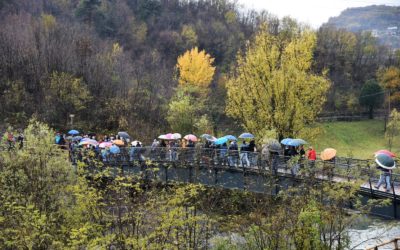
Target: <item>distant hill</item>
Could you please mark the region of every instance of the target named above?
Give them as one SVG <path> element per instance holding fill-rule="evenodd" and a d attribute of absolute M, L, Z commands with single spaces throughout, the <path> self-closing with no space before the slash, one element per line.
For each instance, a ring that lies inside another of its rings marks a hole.
<path fill-rule="evenodd" d="M 350 8 L 343 11 L 339 16 L 330 18 L 328 22 L 325 25 L 335 26 L 339 28 L 344 28 L 354 32 L 371 31 L 374 36 L 378 38 L 381 43 L 396 48 L 400 48 L 400 6 L 373 5 L 371 6 L 354 8 Z"/>

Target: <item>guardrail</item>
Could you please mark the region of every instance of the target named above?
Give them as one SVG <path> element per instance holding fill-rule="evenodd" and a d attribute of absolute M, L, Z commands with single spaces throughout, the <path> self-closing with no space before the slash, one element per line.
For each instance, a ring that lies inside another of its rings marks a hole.
<path fill-rule="evenodd" d="M 338 158 L 333 162 L 319 160 L 313 161 L 309 161 L 305 159 L 295 160 L 280 155 L 276 152 L 266 155 L 256 152 L 239 151 L 233 150 L 202 148 L 171 148 L 131 147 L 127 148 L 121 147 L 119 153 L 115 154 L 105 151 L 98 151 L 91 149 L 76 149 L 71 155 L 71 161 L 75 163 L 84 159 L 87 161 L 94 158 L 105 163 L 131 164 L 133 162 L 141 162 L 150 161 L 154 163 L 173 163 L 183 166 L 195 165 L 222 166 L 232 169 L 240 169 L 264 171 L 269 171 L 269 174 L 285 174 L 294 177 L 301 177 L 313 175 L 321 179 L 340 181 L 349 181 L 364 180 L 365 184 L 363 187 L 364 191 L 389 197 L 390 195 L 395 198 L 399 195 L 396 191 L 400 190 L 400 175 L 392 173 L 391 184 L 392 189 L 390 193 L 377 190 L 373 186 L 378 181 L 379 171 L 375 167 L 375 163 L 367 160 L 363 160 L 348 158 Z M 312 173 L 305 173 L 306 170 L 312 170 Z M 89 152 L 91 157 L 87 157 Z"/>
<path fill-rule="evenodd" d="M 397 250 L 400 249 L 400 237 L 398 237 L 389 241 L 386 241 L 382 243 L 371 248 L 367 248 L 367 250 L 377 250 L 381 248 L 382 247 L 392 247 L 389 249 L 393 249 Z"/>

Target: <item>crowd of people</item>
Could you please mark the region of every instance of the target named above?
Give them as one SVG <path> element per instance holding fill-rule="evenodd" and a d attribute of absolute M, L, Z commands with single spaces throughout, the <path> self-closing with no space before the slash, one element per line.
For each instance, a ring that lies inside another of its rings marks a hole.
<path fill-rule="evenodd" d="M 193 160 L 197 160 L 199 151 L 200 149 L 203 155 L 198 160 L 207 160 L 212 159 L 223 165 L 227 165 L 232 167 L 240 165 L 246 167 L 255 166 L 257 161 L 257 148 L 254 139 L 248 141 L 244 140 L 240 143 L 240 148 L 238 142 L 234 140 L 218 145 L 212 141 L 206 139 L 194 141 L 190 139 L 174 139 L 172 140 L 156 139 L 146 148 L 142 142 L 136 140 L 131 142 L 130 138 L 124 137 L 118 135 L 104 136 L 98 139 L 96 135 L 70 136 L 57 134 L 55 138 L 55 143 L 61 147 L 68 148 L 72 162 L 76 161 L 75 156 L 80 154 L 82 150 L 93 152 L 96 157 L 105 162 L 120 160 L 136 161 L 146 161 L 145 153 L 147 149 L 151 151 L 147 156 L 152 160 L 158 160 L 177 161 L 180 159 Z M 89 143 L 95 141 L 99 143 Z"/>
<path fill-rule="evenodd" d="M 295 159 L 295 163 L 292 163 L 291 172 L 295 176 L 303 166 L 306 159 L 310 167 L 314 167 L 317 159 L 317 154 L 314 148 L 310 146 L 306 152 L 304 145 L 294 146 L 281 145 L 284 150 L 268 150 L 265 146 L 257 148 L 254 138 L 239 141 L 235 140 L 228 140 L 224 143 L 215 145 L 215 141 L 206 139 L 193 140 L 181 138 L 169 140 L 159 139 L 154 139 L 150 146 L 146 149 L 142 142 L 138 141 L 131 141 L 129 136 L 113 135 L 107 135 L 99 137 L 95 134 L 87 134 L 81 135 L 77 134 L 71 135 L 56 133 L 54 140 L 55 144 L 60 147 L 68 150 L 72 162 L 79 160 L 83 152 L 91 151 L 100 160 L 104 162 L 121 160 L 134 161 L 145 161 L 147 157 L 153 160 L 158 160 L 177 161 L 180 159 L 206 161 L 215 163 L 232 167 L 240 166 L 245 167 L 257 166 L 259 160 L 266 159 L 272 167 L 273 172 L 277 173 L 279 162 L 278 160 L 283 154 L 285 162 Z M 8 150 L 20 149 L 24 147 L 24 135 L 20 131 L 16 136 L 11 132 L 5 132 L 2 139 Z M 392 169 L 388 169 L 377 162 L 377 166 L 381 173 L 378 183 L 374 187 L 378 190 L 384 183 L 384 191 L 391 191 L 391 181 Z M 324 151 L 320 154 L 329 179 L 332 179 L 336 159 L 335 154 L 327 160 L 322 158 Z M 151 153 L 144 155 L 147 149 L 149 149 Z M 201 157 L 197 154 L 201 151 Z M 264 153 L 266 148 L 268 152 Z"/>

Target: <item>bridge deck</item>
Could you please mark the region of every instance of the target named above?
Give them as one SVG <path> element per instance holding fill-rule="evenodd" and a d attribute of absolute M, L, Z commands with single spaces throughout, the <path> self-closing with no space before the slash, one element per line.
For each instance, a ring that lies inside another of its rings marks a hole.
<path fill-rule="evenodd" d="M 375 189 L 374 186 L 378 181 L 380 172 L 375 167 L 374 163 L 369 161 L 346 158 L 338 158 L 334 163 L 321 161 L 317 161 L 313 163 L 304 160 L 292 163 L 291 160 L 278 155 L 265 155 L 253 152 L 245 152 L 246 156 L 242 152 L 234 151 L 210 149 L 178 148 L 169 149 L 167 148 L 154 148 L 146 147 L 142 148 L 121 148 L 121 152 L 117 154 L 98 155 L 99 159 L 105 162 L 122 163 L 127 163 L 150 160 L 158 164 L 172 164 L 184 166 L 201 164 L 211 168 L 223 168 L 250 171 L 268 171 L 264 174 L 270 174 L 275 169 L 279 174 L 294 177 L 301 175 L 302 166 L 309 166 L 313 164 L 317 177 L 322 180 L 332 180 L 337 182 L 354 181 L 360 179 L 366 180 L 361 186 L 362 192 L 369 192 L 374 196 L 384 198 L 398 197 L 400 194 L 400 176 L 396 174 L 392 174 L 391 185 L 393 189 L 389 192 L 384 192 L 382 186 L 380 190 Z M 77 159 L 82 152 L 74 152 L 79 154 L 73 160 Z"/>

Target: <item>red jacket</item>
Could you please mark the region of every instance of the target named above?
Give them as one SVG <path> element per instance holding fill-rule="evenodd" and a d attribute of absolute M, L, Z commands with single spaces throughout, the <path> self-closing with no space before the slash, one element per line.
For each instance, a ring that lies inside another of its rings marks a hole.
<path fill-rule="evenodd" d="M 307 156 L 309 161 L 310 160 L 316 160 L 316 152 L 313 148 L 312 150 L 309 150 Z"/>

